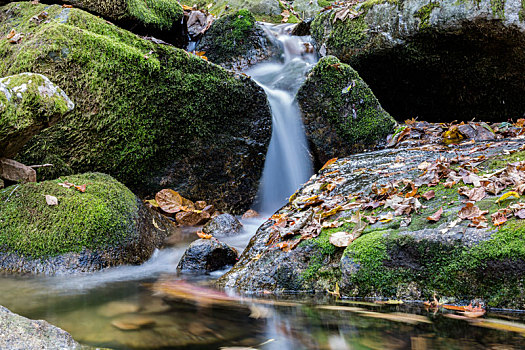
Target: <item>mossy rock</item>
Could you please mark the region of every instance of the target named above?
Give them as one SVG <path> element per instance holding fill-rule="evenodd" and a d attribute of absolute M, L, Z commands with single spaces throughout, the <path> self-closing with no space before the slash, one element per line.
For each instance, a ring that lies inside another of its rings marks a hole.
<path fill-rule="evenodd" d="M 354 69 L 348 65 L 341 62 L 333 56 L 328 56 L 321 59 L 312 70 L 296 96 L 303 115 L 306 134 L 318 162 L 321 166 L 328 160 L 335 157 L 344 157 L 356 151 L 373 145 L 385 139 L 388 134 L 392 132 L 396 123 L 393 119 L 381 106 L 371 90 Z"/>
<path fill-rule="evenodd" d="M 41 130 L 54 124 L 68 112 L 74 108 L 74 104 L 64 92 L 43 75 L 30 73 L 23 73 L 0 79 L 0 157 L 13 158 L 29 140 Z"/>
<path fill-rule="evenodd" d="M 441 183 L 431 188 L 422 185 L 416 193 L 420 195 L 431 189 L 435 191 L 435 198 L 427 201 L 420 198 L 422 206 L 418 212 L 411 213 L 411 223 L 402 222 L 407 216 L 395 216 L 393 220 L 367 225 L 360 236 L 345 248 L 332 245 L 329 238 L 337 231 L 351 232 L 356 225 L 349 220 L 356 209 L 342 210 L 325 221 L 339 221 L 342 225 L 334 228 L 324 227 L 316 238 L 303 240 L 291 251 L 277 247 L 275 220 L 270 219 L 262 224 L 235 266 L 218 281 L 218 285 L 253 292 L 271 291 L 275 293 L 319 292 L 325 293 L 338 287 L 342 296 L 353 297 L 394 298 L 408 300 L 432 300 L 434 294 L 450 301 L 465 302 L 478 298 L 483 299 L 489 307 L 525 308 L 525 220 L 510 218 L 504 226 L 496 227 L 490 221 L 490 215 L 507 206 L 495 202 L 498 197 L 490 195 L 476 203 L 481 210 L 488 210 L 488 228 L 469 227 L 469 220 L 457 221 L 459 211 L 464 205 L 457 189 L 465 185 L 460 183 L 448 188 Z M 296 192 L 293 198 L 322 198 L 327 204 L 338 198 L 350 198 L 356 194 L 368 197 L 373 183 L 387 184 L 406 179 L 413 180 L 421 174 L 417 166 L 424 161 L 432 162 L 440 157 L 452 157 L 468 154 L 474 158 L 483 155 L 489 160 L 478 169 L 482 172 L 492 173 L 500 167 L 501 154 L 524 147 L 521 141 L 511 144 L 503 141 L 490 148 L 483 150 L 460 146 L 441 151 L 419 148 L 388 150 L 359 154 L 340 159 L 323 169 Z M 297 222 L 308 212 L 293 200 L 276 213 Z M 390 209 L 362 209 L 361 215 L 379 217 Z M 294 245 L 309 228 L 282 240 L 289 245 Z M 518 159 L 524 159 L 525 151 L 520 151 L 504 159 L 505 163 Z M 426 219 L 440 208 L 444 210 L 438 223 Z M 336 182 L 335 188 L 326 191 L 326 184 Z M 512 199 L 515 203 L 524 199 Z"/>
<path fill-rule="evenodd" d="M 339 9 L 324 12 L 315 18 L 311 26 L 312 35 L 321 54 L 334 55 L 342 61 L 351 65 L 370 86 L 385 109 L 398 121 L 417 117 L 421 120 L 436 121 L 470 120 L 475 118 L 487 121 L 500 121 L 522 116 L 525 111 L 525 103 L 522 97 L 525 92 L 525 83 L 522 77 L 525 72 L 525 55 L 521 49 L 525 44 L 525 23 L 523 19 L 523 0 L 484 0 L 480 1 L 464 0 L 444 0 L 435 2 L 426 0 L 368 0 L 356 4 L 351 15 L 342 20 L 337 17 Z"/>
<path fill-rule="evenodd" d="M 74 6 L 85 10 L 96 15 L 99 15 L 109 20 L 117 22 L 133 22 L 146 28 L 158 30 L 167 30 L 171 29 L 182 21 L 183 13 L 182 7 L 178 1 L 174 0 L 114 0 L 110 1 L 106 0 L 60 0 L 65 4 L 70 4 Z M 10 1 L 0 0 L 0 6 L 7 4 Z"/>
<path fill-rule="evenodd" d="M 139 264 L 148 259 L 156 248 L 160 247 L 167 235 L 175 231 L 173 224 L 159 214 L 145 207 L 137 197 L 121 183 L 107 175 L 99 173 L 87 173 L 80 175 L 67 176 L 55 180 L 12 186 L 0 190 L 0 269 L 7 272 L 38 273 L 52 274 L 58 273 L 91 271 L 121 264 Z M 54 196 L 58 201 L 58 205 L 49 205 L 45 196 Z M 67 188 L 62 185 L 67 183 L 85 187 L 84 193 L 72 186 Z"/>
<path fill-rule="evenodd" d="M 198 51 L 204 51 L 210 61 L 229 69 L 242 70 L 277 53 L 278 49 L 269 39 L 262 28 L 257 25 L 253 14 L 248 10 L 240 10 L 232 14 L 224 16 L 215 21 L 200 42 L 197 48 Z"/>
<path fill-rule="evenodd" d="M 247 77 L 234 74 L 182 50 L 148 41 L 81 10 L 19 2 L 0 7 L 0 36 L 5 36 L 13 29 L 25 36 L 17 45 L 0 40 L 0 77 L 28 71 L 44 74 L 60 86 L 75 103 L 77 107 L 56 125 L 45 130 L 27 144 L 18 156 L 22 163 L 36 164 L 51 163 L 58 166 L 39 173 L 40 179 L 50 179 L 65 175 L 64 171 L 75 172 L 98 171 L 110 174 L 140 194 L 152 194 L 163 188 L 172 187 L 193 200 L 207 199 L 223 210 L 243 210 L 250 205 L 256 193 L 271 132 L 271 115 L 264 91 Z M 30 19 L 43 11 L 48 12 L 48 20 L 38 24 Z"/>

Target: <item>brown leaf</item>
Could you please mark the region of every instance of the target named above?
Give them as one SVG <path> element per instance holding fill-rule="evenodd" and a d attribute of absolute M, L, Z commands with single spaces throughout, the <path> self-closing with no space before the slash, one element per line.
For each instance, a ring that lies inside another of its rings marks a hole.
<path fill-rule="evenodd" d="M 75 186 L 77 185 L 73 186 L 76 187 L 74 188 L 81 192 L 84 193 L 86 190 L 86 185 L 84 184 L 83 185 Z"/>
<path fill-rule="evenodd" d="M 466 187 L 462 187 L 458 189 L 458 193 L 465 196 L 469 198 L 470 201 L 472 201 L 476 202 L 481 200 L 486 197 L 486 191 L 484 187 L 470 188 Z"/>
<path fill-rule="evenodd" d="M 476 217 L 478 217 L 487 213 L 488 212 L 482 212 L 479 207 L 475 206 L 474 204 L 469 202 L 458 212 L 458 217 L 462 219 L 466 219 L 470 220 Z"/>
<path fill-rule="evenodd" d="M 435 197 L 435 191 L 433 190 L 429 190 L 431 191 L 426 192 L 420 196 L 427 200 L 429 200 Z"/>
<path fill-rule="evenodd" d="M 330 243 L 337 247 L 347 247 L 351 242 L 357 238 L 354 234 L 342 231 L 340 232 L 336 232 L 331 235 L 329 239 Z"/>
<path fill-rule="evenodd" d="M 499 226 L 504 224 L 507 220 L 507 218 L 504 212 L 500 211 L 497 212 L 491 215 L 492 223 L 493 221 L 494 226 Z"/>
<path fill-rule="evenodd" d="M 337 161 L 339 159 L 337 158 L 333 158 L 329 160 L 323 165 L 323 167 L 319 170 L 323 170 L 327 168 Z"/>
<path fill-rule="evenodd" d="M 199 231 L 196 233 L 199 238 L 206 239 L 211 239 L 213 236 L 211 234 L 207 234 L 201 231 Z"/>
<path fill-rule="evenodd" d="M 183 200 L 181 195 L 177 192 L 171 189 L 163 189 L 156 194 L 155 199 L 161 209 L 168 214 L 172 214 L 177 213 L 182 210 Z"/>
<path fill-rule="evenodd" d="M 439 210 L 438 210 L 432 215 L 428 217 L 427 218 L 428 221 L 435 222 L 439 221 L 443 212 L 443 208 L 441 206 Z"/>

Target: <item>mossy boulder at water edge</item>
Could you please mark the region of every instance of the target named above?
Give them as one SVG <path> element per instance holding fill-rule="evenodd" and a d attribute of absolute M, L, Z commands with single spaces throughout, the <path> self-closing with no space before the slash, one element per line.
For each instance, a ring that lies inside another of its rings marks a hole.
<path fill-rule="evenodd" d="M 204 51 L 210 61 L 230 69 L 241 70 L 262 60 L 266 59 L 279 52 L 279 48 L 272 42 L 261 27 L 256 23 L 254 15 L 249 10 L 241 10 L 232 14 L 224 16 L 215 21 L 202 39 L 197 47 L 197 51 Z"/>
<path fill-rule="evenodd" d="M 99 173 L 85 174 L 62 177 L 56 180 L 12 186 L 0 190 L 0 270 L 7 272 L 34 273 L 44 273 L 48 274 L 92 271 L 121 264 L 138 264 L 148 259 L 156 248 L 160 247 L 166 237 L 175 231 L 173 224 L 159 214 L 145 207 L 131 191 L 110 176 Z"/>
<path fill-rule="evenodd" d="M 0 78 L 0 157 L 14 157 L 23 146 L 35 135 L 41 130 L 54 124 L 65 114 L 74 108 L 74 104 L 64 92 L 43 75 L 30 73 L 23 73 L 13 76 Z"/>
<path fill-rule="evenodd" d="M 490 307 L 525 308 L 525 221 L 512 211 L 525 206 L 522 199 L 514 196 L 498 200 L 503 194 L 512 190 L 512 185 L 505 187 L 504 183 L 511 178 L 525 180 L 524 163 L 511 163 L 525 157 L 525 152 L 520 151 L 501 161 L 501 154 L 524 147 L 522 142 L 490 144 L 488 148 L 456 147 L 452 149 L 435 145 L 430 153 L 425 146 L 408 149 L 386 150 L 343 158 L 328 166 L 310 179 L 274 216 L 260 227 L 233 269 L 219 280 L 219 285 L 251 292 L 267 292 L 282 293 L 339 291 L 343 297 L 379 297 L 409 300 L 433 300 L 434 295 L 460 303 L 481 297 Z M 485 197 L 478 197 L 474 208 L 466 204 L 467 196 L 459 194 L 474 189 L 484 192 L 470 182 L 477 177 L 468 173 L 469 166 L 458 166 L 454 159 L 481 159 L 479 155 L 492 159 L 478 166 L 480 176 L 498 182 L 498 196 L 484 191 Z M 457 165 L 452 167 L 459 175 L 456 183 L 443 179 L 434 186 L 420 184 L 437 174 L 430 170 L 424 175 L 418 166 L 432 164 L 450 164 L 448 160 Z M 343 243 L 335 238 L 354 236 L 354 241 Z M 462 220 L 468 213 L 474 220 Z M 503 224 L 499 220 L 504 216 L 509 220 Z"/>
<path fill-rule="evenodd" d="M 352 6 L 350 10 L 339 8 L 324 12 L 315 18 L 311 26 L 312 35 L 321 54 L 333 55 L 352 66 L 370 86 L 385 109 L 399 121 L 415 117 L 431 121 L 471 120 L 475 118 L 487 121 L 496 121 L 522 117 L 525 112 L 525 103 L 522 97 L 525 90 L 525 55 L 523 49 L 525 42 L 525 9 L 521 0 L 500 0 L 465 1 L 447 0 L 438 1 L 418 0 L 401 1 L 391 0 L 368 0 Z"/>
<path fill-rule="evenodd" d="M 13 30 L 24 35 L 16 44 L 0 39 L 0 77 L 30 71 L 43 74 L 60 86 L 75 103 L 77 107 L 58 123 L 32 139 L 19 154 L 19 160 L 27 164 L 51 163 L 55 166 L 39 173 L 40 179 L 50 179 L 70 173 L 99 171 L 110 174 L 139 194 L 152 194 L 163 188 L 173 188 L 192 200 L 208 199 L 220 209 L 243 210 L 250 205 L 255 195 L 270 137 L 271 115 L 264 91 L 247 77 L 234 74 L 182 50 L 148 41 L 81 10 L 19 2 L 0 7 L 0 37 L 4 37 Z M 32 18 L 43 11 L 47 12 L 47 20 L 37 23 Z"/>
<path fill-rule="evenodd" d="M 357 150 L 372 146 L 385 139 L 388 134 L 392 132 L 396 123 L 393 119 L 381 106 L 371 90 L 352 67 L 339 61 L 336 57 L 328 56 L 321 59 L 312 70 L 298 92 L 297 97 L 303 116 L 306 134 L 316 159 L 321 165 L 331 158 L 347 156 Z"/>

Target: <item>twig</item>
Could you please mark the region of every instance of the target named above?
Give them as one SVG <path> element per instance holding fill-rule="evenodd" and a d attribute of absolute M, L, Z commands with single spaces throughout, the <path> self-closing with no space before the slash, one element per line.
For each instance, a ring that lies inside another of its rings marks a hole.
<path fill-rule="evenodd" d="M 5 201 L 4 203 L 6 203 L 14 192 L 15 192 L 20 185 L 16 185 L 16 186 L 13 190 L 9 195 Z"/>
<path fill-rule="evenodd" d="M 42 165 L 33 165 L 29 166 L 29 167 L 34 169 L 46 167 L 54 167 L 54 165 L 52 164 L 44 164 Z"/>

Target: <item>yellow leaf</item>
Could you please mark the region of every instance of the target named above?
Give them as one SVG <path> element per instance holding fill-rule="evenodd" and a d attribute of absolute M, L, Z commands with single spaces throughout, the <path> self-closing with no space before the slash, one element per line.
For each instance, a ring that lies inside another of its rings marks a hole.
<path fill-rule="evenodd" d="M 322 219 L 323 218 L 333 215 L 342 210 L 342 207 L 339 205 L 334 208 L 326 212 L 323 212 L 321 215 Z"/>
<path fill-rule="evenodd" d="M 392 212 L 388 212 L 386 215 L 384 214 L 379 217 L 379 221 L 383 223 L 387 223 L 393 220 L 393 214 Z"/>
<path fill-rule="evenodd" d="M 151 199 L 149 200 L 145 200 L 146 203 L 148 203 L 154 207 L 159 207 L 159 205 L 155 199 Z"/>
<path fill-rule="evenodd" d="M 509 197 L 513 197 L 519 199 L 520 197 L 518 193 L 514 191 L 510 191 L 504 194 L 499 198 L 495 201 L 495 203 L 499 203 L 509 198 Z"/>

